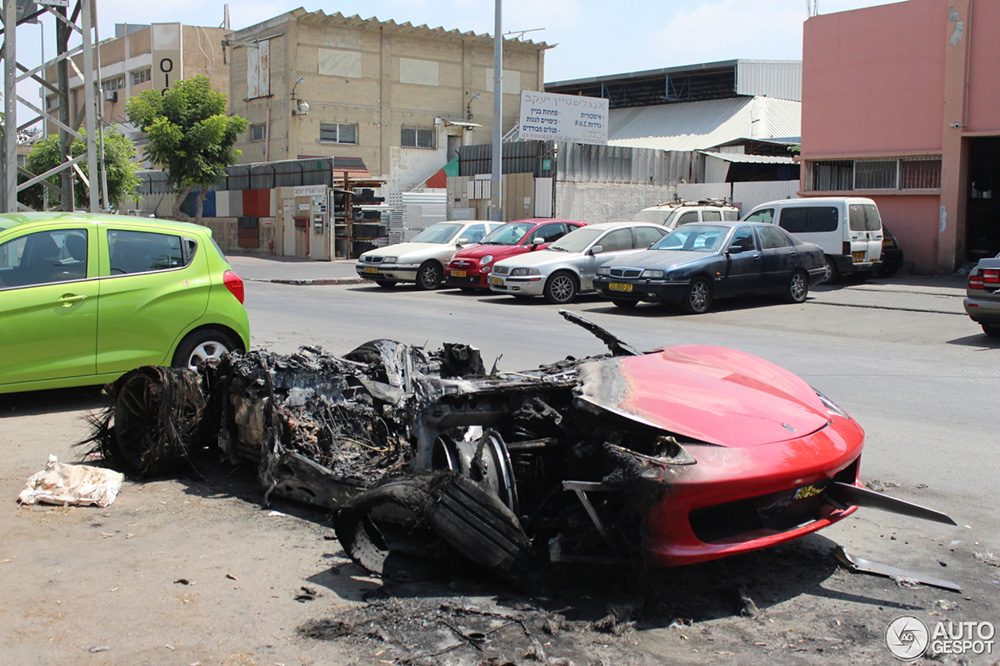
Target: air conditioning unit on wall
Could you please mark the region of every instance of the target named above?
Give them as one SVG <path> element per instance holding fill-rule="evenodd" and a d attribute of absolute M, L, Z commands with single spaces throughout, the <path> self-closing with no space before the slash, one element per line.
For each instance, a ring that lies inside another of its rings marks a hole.
<path fill-rule="evenodd" d="M 104 92 L 104 97 L 107 102 L 116 103 L 118 100 L 118 90 L 110 90 Z"/>

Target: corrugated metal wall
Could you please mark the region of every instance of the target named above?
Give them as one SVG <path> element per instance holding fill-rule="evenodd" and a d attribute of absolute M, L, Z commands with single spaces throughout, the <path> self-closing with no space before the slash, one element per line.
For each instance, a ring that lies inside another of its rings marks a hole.
<path fill-rule="evenodd" d="M 741 95 L 762 96 L 786 100 L 802 101 L 802 61 L 768 61 L 738 60 L 736 71 L 736 93 Z"/>
<path fill-rule="evenodd" d="M 549 177 L 553 175 L 553 169 L 544 169 L 544 159 L 553 159 L 552 142 L 534 141 L 507 142 L 502 145 L 502 173 L 531 173 L 538 177 Z M 473 176 L 479 174 L 487 174 L 492 172 L 492 144 L 479 144 L 477 145 L 463 146 L 459 147 L 459 176 Z"/>
<path fill-rule="evenodd" d="M 689 181 L 694 179 L 693 166 L 694 156 L 691 152 L 653 150 L 618 146 L 589 145 L 561 142 L 557 146 L 557 180 L 564 182 L 582 182 L 628 184 L 671 185 L 682 180 Z"/>

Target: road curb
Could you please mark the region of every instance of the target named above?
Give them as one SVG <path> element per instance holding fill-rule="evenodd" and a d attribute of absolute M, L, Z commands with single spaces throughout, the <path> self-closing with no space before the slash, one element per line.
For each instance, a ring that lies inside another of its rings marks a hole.
<path fill-rule="evenodd" d="M 363 284 L 365 280 L 359 277 L 338 277 L 334 278 L 294 279 L 272 278 L 243 278 L 250 281 L 270 283 L 309 286 Z"/>

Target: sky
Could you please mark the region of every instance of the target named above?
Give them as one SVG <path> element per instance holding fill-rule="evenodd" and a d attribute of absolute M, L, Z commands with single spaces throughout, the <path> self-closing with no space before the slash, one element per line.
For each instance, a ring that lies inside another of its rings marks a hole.
<path fill-rule="evenodd" d="M 801 59 L 802 25 L 814 3 L 823 14 L 889 3 L 888 0 L 617 0 L 503 0 L 502 32 L 543 29 L 525 34 L 523 38 L 558 46 L 545 53 L 545 82 L 550 82 L 732 59 Z M 296 8 L 372 18 L 491 34 L 494 28 L 495 0 L 347 0 L 301 4 L 309 0 L 230 0 L 231 28 L 241 29 Z M 113 37 L 115 23 L 181 22 L 190 25 L 221 26 L 224 3 L 212 0 L 169 0 L 155 3 L 138 0 L 98 0 L 99 37 Z"/>

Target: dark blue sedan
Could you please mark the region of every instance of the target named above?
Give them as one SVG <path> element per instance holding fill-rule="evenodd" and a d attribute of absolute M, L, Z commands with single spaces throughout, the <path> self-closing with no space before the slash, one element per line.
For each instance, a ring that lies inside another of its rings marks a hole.
<path fill-rule="evenodd" d="M 700 314 L 708 311 L 715 299 L 745 295 L 777 294 L 793 304 L 805 301 L 810 286 L 822 280 L 825 264 L 823 252 L 817 245 L 804 242 L 774 224 L 743 222 L 717 222 L 685 225 L 668 234 L 645 251 L 606 263 L 598 268 L 593 285 L 601 295 L 611 299 L 617 307 L 630 308 L 642 301 L 678 304 L 688 313 Z"/>

